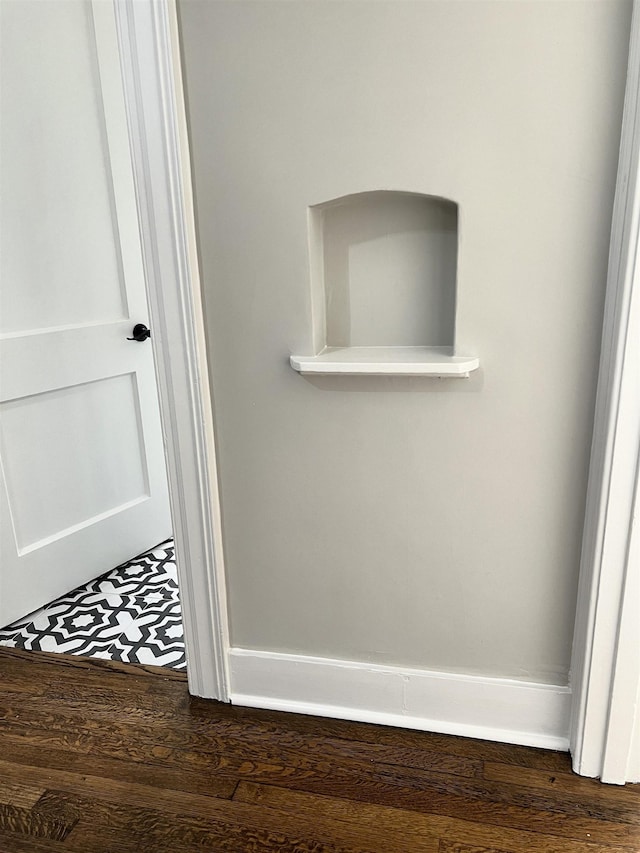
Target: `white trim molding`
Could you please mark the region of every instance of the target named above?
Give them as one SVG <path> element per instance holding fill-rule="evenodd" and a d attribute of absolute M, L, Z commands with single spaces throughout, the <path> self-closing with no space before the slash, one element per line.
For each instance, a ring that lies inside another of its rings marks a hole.
<path fill-rule="evenodd" d="M 132 158 L 163 426 L 187 655 L 189 687 L 191 694 L 225 701 L 229 699 L 227 665 L 228 637 L 227 612 L 213 426 L 197 258 L 190 167 L 175 0 L 114 0 Z"/>
<path fill-rule="evenodd" d="M 571 696 L 569 688 L 500 678 L 489 678 L 342 660 L 232 648 L 230 654 L 231 698 L 233 704 L 366 722 L 567 751 Z"/>
<path fill-rule="evenodd" d="M 587 500 L 571 680 L 574 695 L 570 739 L 574 770 L 584 776 L 601 777 L 602 781 L 621 784 L 627 781 L 640 781 L 640 760 L 631 758 L 638 752 L 636 727 L 640 722 L 637 706 L 640 687 L 640 548 L 637 522 L 640 437 L 640 7 L 636 1 L 633 14 L 629 60 L 616 193 L 613 215 L 601 359 Z"/>

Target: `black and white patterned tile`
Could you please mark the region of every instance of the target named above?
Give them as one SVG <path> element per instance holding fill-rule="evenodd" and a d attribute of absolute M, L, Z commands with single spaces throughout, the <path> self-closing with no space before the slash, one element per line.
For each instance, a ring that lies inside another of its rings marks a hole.
<path fill-rule="evenodd" d="M 144 605 L 132 598 L 109 594 L 92 592 L 82 589 L 61 598 L 30 615 L 13 626 L 18 628 L 11 641 L 2 643 L 18 648 L 61 653 L 90 655 L 97 651 L 106 651 L 120 635 L 143 611 Z"/>
<path fill-rule="evenodd" d="M 89 656 L 134 663 L 150 664 L 180 669 L 186 669 L 185 653 L 173 540 L 168 540 L 148 552 L 137 557 L 0 631 L 0 645 L 18 648 Z"/>
<path fill-rule="evenodd" d="M 94 591 L 142 598 L 149 603 L 165 599 L 178 600 L 178 584 L 173 539 L 168 541 L 116 568 L 89 584 L 86 588 Z"/>
<path fill-rule="evenodd" d="M 125 629 L 114 644 L 118 659 L 127 662 L 167 666 L 177 669 L 185 669 L 186 665 L 183 628 L 179 601 L 161 601 L 146 610 Z"/>

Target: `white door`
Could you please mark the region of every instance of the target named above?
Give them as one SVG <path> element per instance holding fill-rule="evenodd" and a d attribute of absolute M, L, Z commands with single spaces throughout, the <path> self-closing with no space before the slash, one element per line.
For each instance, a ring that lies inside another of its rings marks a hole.
<path fill-rule="evenodd" d="M 166 476 L 151 343 L 126 340 L 136 323 L 149 321 L 123 99 L 113 5 L 105 0 L 50 0 L 46 3 L 2 0 L 2 246 L 0 306 L 0 418 L 1 501 L 0 627 L 164 540 L 171 532 Z"/>

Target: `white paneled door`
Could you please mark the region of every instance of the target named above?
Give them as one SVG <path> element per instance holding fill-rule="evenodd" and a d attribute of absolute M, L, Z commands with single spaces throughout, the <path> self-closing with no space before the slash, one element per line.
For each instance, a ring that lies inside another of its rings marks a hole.
<path fill-rule="evenodd" d="M 151 342 L 128 340 L 135 324 L 149 322 L 113 7 L 109 0 L 50 0 L 46 3 L 2 0 L 2 234 L 0 310 L 0 416 L 1 502 L 0 627 L 5 625 L 168 537 L 171 531 L 165 468 Z"/>

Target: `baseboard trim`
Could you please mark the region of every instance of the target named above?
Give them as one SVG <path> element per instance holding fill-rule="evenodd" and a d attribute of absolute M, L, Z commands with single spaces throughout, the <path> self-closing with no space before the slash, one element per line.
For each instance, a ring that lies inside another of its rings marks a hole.
<path fill-rule="evenodd" d="M 572 691 L 567 687 L 499 678 L 491 678 L 371 664 L 359 662 L 232 648 L 229 657 L 232 704 L 344 719 L 567 751 Z"/>

